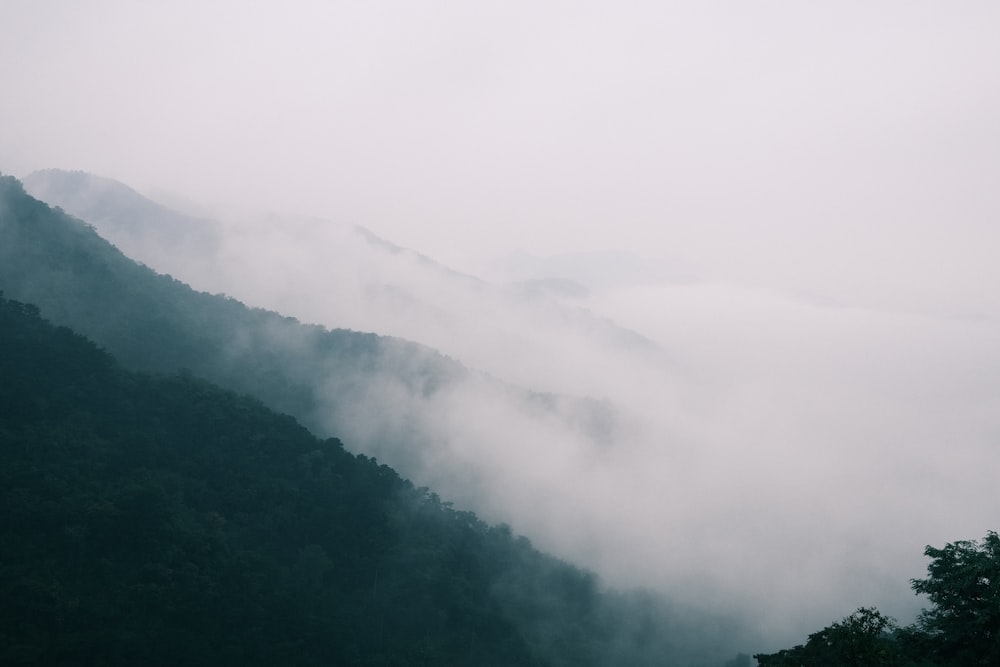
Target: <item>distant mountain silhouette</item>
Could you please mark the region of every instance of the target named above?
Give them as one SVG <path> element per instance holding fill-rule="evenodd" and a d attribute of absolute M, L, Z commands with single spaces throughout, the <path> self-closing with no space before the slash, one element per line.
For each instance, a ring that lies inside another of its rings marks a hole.
<path fill-rule="evenodd" d="M 554 379 L 557 373 L 537 373 L 532 377 L 512 373 L 525 365 L 511 362 L 495 350 L 509 350 L 534 357 L 533 365 L 552 357 L 553 349 L 539 349 L 534 337 L 522 336 L 523 328 L 539 329 L 573 343 L 574 348 L 603 356 L 608 352 L 636 357 L 637 363 L 649 364 L 641 355 L 658 354 L 655 342 L 582 308 L 580 300 L 588 292 L 578 283 L 556 277 L 498 286 L 451 269 L 418 252 L 396 245 L 364 227 L 314 218 L 290 218 L 272 215 L 262 220 L 223 223 L 184 216 L 146 198 L 120 182 L 80 172 L 45 170 L 26 177 L 27 192 L 88 222 L 129 257 L 205 291 L 226 293 L 244 301 L 327 326 L 387 334 L 420 342 L 503 379 L 532 389 L 565 391 L 564 387 L 535 386 Z M 617 265 L 634 265 L 630 258 L 618 258 Z"/>
<path fill-rule="evenodd" d="M 0 297 L 0 499 L 5 511 L 0 554 L 0 622 L 7 630 L 0 644 L 1 664 L 480 665 L 657 665 L 712 652 L 692 639 L 714 627 L 704 619 L 685 618 L 651 595 L 604 590 L 593 575 L 540 553 L 504 526 L 488 526 L 470 513 L 453 510 L 427 489 L 415 487 L 372 459 L 347 453 L 338 440 L 319 440 L 289 418 L 269 411 L 258 402 L 223 390 L 188 375 L 158 377 L 126 371 L 84 337 L 41 320 L 36 307 Z"/>
<path fill-rule="evenodd" d="M 158 269 L 170 259 L 187 261 L 214 254 L 219 249 L 220 239 L 218 223 L 212 220 L 185 215 L 152 201 L 121 182 L 80 171 L 48 169 L 34 172 L 25 177 L 22 182 L 26 191 L 38 199 L 59 207 L 93 225 L 103 237 L 112 243 L 128 256 Z"/>

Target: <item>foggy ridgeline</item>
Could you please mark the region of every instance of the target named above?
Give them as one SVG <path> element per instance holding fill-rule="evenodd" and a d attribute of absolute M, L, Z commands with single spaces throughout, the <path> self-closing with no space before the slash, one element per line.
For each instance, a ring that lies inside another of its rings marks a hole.
<path fill-rule="evenodd" d="M 686 664 L 697 662 L 670 637 L 699 632 L 680 620 L 675 628 L 663 603 L 649 596 L 601 591 L 593 576 L 542 554 L 504 526 L 487 526 L 470 513 L 453 510 L 426 489 L 416 488 L 371 458 L 350 455 L 336 439 L 319 440 L 289 417 L 276 414 L 253 399 L 222 390 L 188 374 L 158 376 L 126 371 L 84 337 L 41 320 L 35 307 L 0 298 L 0 343 L 4 349 L 0 395 L 0 461 L 4 506 L 0 568 L 0 664 L 296 664 L 483 665 Z"/>
<path fill-rule="evenodd" d="M 101 261 L 115 274 L 114 282 L 134 282 L 143 295 L 129 294 L 117 313 L 125 319 L 96 317 L 69 305 L 66 322 L 110 349 L 122 362 L 150 370 L 170 370 L 187 366 L 218 383 L 262 398 L 269 406 L 294 415 L 314 432 L 348 438 L 367 454 L 391 459 L 396 466 L 422 473 L 431 482 L 436 476 L 425 462 L 447 457 L 453 469 L 466 463 L 469 480 L 481 474 L 476 462 L 459 456 L 444 443 L 457 435 L 442 424 L 441 413 L 459 410 L 470 402 L 490 403 L 537 425 L 555 421 L 582 444 L 596 450 L 606 445 L 621 418 L 607 401 L 533 391 L 501 382 L 484 373 L 471 371 L 433 349 L 396 337 L 371 335 L 340 328 L 330 331 L 258 308 L 248 309 L 236 301 L 191 290 L 177 281 L 171 286 L 145 272 L 135 273 L 133 254 L 155 269 L 165 266 L 202 277 L 219 274 L 221 235 L 218 222 L 183 215 L 150 201 L 119 182 L 79 172 L 48 170 L 32 174 L 27 180 L 33 192 L 44 194 L 110 238 L 130 259 L 102 257 Z M 102 312 L 120 303 L 108 286 L 87 284 L 83 304 L 101 303 Z M 171 357 L 149 357 L 149 334 L 165 325 L 169 328 L 156 335 L 178 341 L 170 349 L 157 345 Z M 351 228 L 369 245 L 391 255 L 403 251 L 360 228 Z M 474 279 L 457 274 L 420 256 L 420 263 L 480 290 L 485 286 Z M 153 322 L 144 303 L 147 298 L 157 301 Z M 407 312 L 397 300 L 389 300 L 387 310 Z M 397 285 L 365 285 L 365 292 L 376 288 L 397 291 Z M 329 302 L 343 293 L 331 284 Z M 611 330 L 607 336 L 628 336 L 630 332 Z M 127 341 L 138 336 L 138 346 Z"/>
<path fill-rule="evenodd" d="M 440 354 L 398 339 L 307 325 L 218 296 L 205 294 L 129 260 L 83 222 L 28 196 L 16 178 L 0 178 L 0 279 L 3 343 L 0 436 L 5 514 L 0 549 L 0 664 L 84 664 L 657 665 L 723 665 L 734 658 L 739 630 L 730 620 L 686 609 L 652 593 L 610 591 L 592 574 L 541 553 L 505 526 L 490 526 L 365 456 L 350 454 L 336 438 L 319 439 L 294 420 L 322 434 L 332 419 L 316 414 L 334 397 L 346 407 L 337 419 L 349 420 L 370 383 L 394 381 L 416 392 L 432 392 L 471 372 Z M 385 442 L 385 447 L 417 448 L 426 435 L 414 430 L 410 439 Z M 554 399 L 528 392 L 517 399 L 544 409 Z M 731 664 L 749 664 L 747 654 Z"/>
<path fill-rule="evenodd" d="M 401 478 L 396 472 L 333 438 L 330 423 L 347 422 L 374 394 L 367 385 L 393 383 L 419 394 L 439 391 L 472 372 L 436 352 L 398 339 L 307 325 L 226 298 L 201 293 L 126 258 L 85 223 L 28 196 L 15 178 L 0 178 L 0 378 L 0 470 L 4 508 L 0 552 L 0 664 L 672 665 L 751 665 L 734 621 L 689 610 L 651 593 L 610 591 L 592 574 L 541 553 L 505 526 L 491 526 Z M 873 609 L 864 609 L 812 635 L 804 646 L 756 656 L 761 665 L 995 665 L 1000 657 L 1000 546 L 992 532 L 984 541 L 928 550 L 931 576 L 913 585 L 935 605 L 912 627 L 900 628 Z M 383 447 L 402 450 L 428 445 L 418 419 L 410 432 L 385 431 Z M 556 399 L 506 388 L 503 394 L 545 410 Z M 343 406 L 331 419 L 330 404 Z"/>

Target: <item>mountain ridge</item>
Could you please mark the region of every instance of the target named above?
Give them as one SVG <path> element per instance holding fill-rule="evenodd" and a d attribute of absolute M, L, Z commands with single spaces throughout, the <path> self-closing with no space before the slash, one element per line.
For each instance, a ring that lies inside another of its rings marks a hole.
<path fill-rule="evenodd" d="M 223 390 L 187 374 L 158 376 L 128 371 L 83 336 L 41 320 L 37 307 L 0 296 L 0 467 L 0 500 L 6 508 L 0 535 L 0 662 L 7 664 L 179 664 L 544 665 L 661 664 L 666 658 L 712 665 L 689 635 L 701 627 L 653 599 L 603 589 L 593 575 L 542 554 L 505 526 L 488 526 L 471 513 L 453 510 L 425 488 L 417 488 L 375 460 L 349 454 L 337 439 L 318 440 L 289 417 L 270 412 L 259 401 Z M 644 640 L 631 625 L 664 629 L 667 634 Z"/>
<path fill-rule="evenodd" d="M 626 362 L 646 365 L 663 362 L 665 355 L 652 340 L 584 307 L 580 292 L 563 281 L 495 285 L 474 276 L 458 272 L 417 251 L 387 241 L 371 230 L 351 223 L 270 215 L 263 219 L 231 222 L 192 221 L 177 214 L 173 218 L 163 218 L 161 205 L 146 199 L 149 221 L 135 221 L 145 213 L 133 201 L 142 196 L 123 183 L 76 172 L 40 171 L 33 179 L 48 185 L 26 190 L 94 225 L 97 231 L 129 256 L 204 291 L 229 293 L 242 301 L 329 326 L 389 334 L 438 348 L 469 367 L 485 371 L 503 380 L 542 391 L 574 391 L 575 385 L 562 383 L 548 339 L 522 336 L 523 328 L 557 332 L 583 353 L 624 356 Z M 167 231 L 178 216 L 195 225 L 205 223 L 214 242 L 177 246 Z M 511 364 L 491 350 L 532 356 L 531 365 Z M 86 203 L 99 198 L 103 202 L 97 218 Z M 122 205 L 115 206 L 113 192 L 122 191 Z M 314 286 L 323 284 L 323 298 L 316 298 Z M 574 361 L 557 354 L 561 364 Z M 122 230 L 142 229 L 141 233 L 123 233 Z"/>
<path fill-rule="evenodd" d="M 0 181 L 0 205 L 7 207 L 0 218 L 0 288 L 13 298 L 38 305 L 46 318 L 81 332 L 116 355 L 127 366 L 145 371 L 172 372 L 185 368 L 222 386 L 258 397 L 273 409 L 293 415 L 317 435 L 344 437 L 361 451 L 385 460 L 409 477 L 487 516 L 502 516 L 502 510 L 490 504 L 507 497 L 483 484 L 506 444 L 493 433 L 492 420 L 516 418 L 538 438 L 558 437 L 546 445 L 605 452 L 619 430 L 634 428 L 616 408 L 599 399 L 577 398 L 524 390 L 498 382 L 424 346 L 395 338 L 341 329 L 328 330 L 265 310 L 247 307 L 232 298 L 195 291 L 174 278 L 135 263 L 105 241 L 85 223 L 61 213 L 30 197 L 14 178 Z M 451 417 L 475 405 L 489 408 L 486 420 L 455 422 Z M 484 438 L 494 443 L 492 449 L 481 446 Z M 533 493 L 546 494 L 541 485 Z"/>
<path fill-rule="evenodd" d="M 424 414 L 449 403 L 397 403 L 398 392 L 391 403 L 380 403 L 365 383 L 380 376 L 398 391 L 412 397 L 434 398 L 446 393 L 450 372 L 466 377 L 470 372 L 456 364 L 439 364 L 440 356 L 413 345 L 369 334 L 326 330 L 258 309 L 249 309 L 234 300 L 196 292 L 176 280 L 135 264 L 96 235 L 87 225 L 28 197 L 15 178 L 0 178 L 0 288 L 22 300 L 29 295 L 42 303 L 42 313 L 54 313 L 61 323 L 80 322 L 99 334 L 101 346 L 131 354 L 133 364 L 165 372 L 182 368 L 220 378 L 224 384 L 261 397 L 290 413 L 310 414 L 322 430 L 345 424 L 353 411 L 365 410 L 378 415 L 380 436 L 399 456 L 404 439 L 414 456 L 429 442 L 418 431 Z M 339 420 L 318 420 L 316 410 L 337 407 Z M 465 483 L 479 494 L 481 481 L 472 469 Z M 544 414 L 551 408 L 544 395 L 537 395 Z M 347 403 L 336 406 L 331 396 Z M 319 374 L 328 382 L 314 382 Z"/>

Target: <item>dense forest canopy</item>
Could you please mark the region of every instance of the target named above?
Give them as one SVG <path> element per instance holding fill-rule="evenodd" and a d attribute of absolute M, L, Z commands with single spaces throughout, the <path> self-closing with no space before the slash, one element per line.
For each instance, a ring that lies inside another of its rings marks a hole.
<path fill-rule="evenodd" d="M 646 594 L 605 591 L 593 575 L 542 554 L 504 526 L 490 526 L 409 483 L 375 460 L 346 452 L 337 439 L 319 440 L 289 417 L 275 414 L 253 399 L 222 390 L 188 374 L 156 376 L 128 371 L 80 335 L 42 320 L 35 306 L 0 298 L 0 490 L 4 510 L 0 536 L 0 664 L 254 664 L 497 665 L 715 664 L 707 637 L 724 630 Z"/>

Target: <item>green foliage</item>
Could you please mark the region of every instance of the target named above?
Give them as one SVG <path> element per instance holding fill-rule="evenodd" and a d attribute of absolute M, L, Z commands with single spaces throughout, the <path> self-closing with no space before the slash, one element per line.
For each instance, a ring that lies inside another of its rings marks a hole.
<path fill-rule="evenodd" d="M 485 546 L 499 534 L 471 515 L 455 512 L 370 459 L 349 455 L 336 440 L 319 441 L 289 418 L 271 413 L 255 401 L 222 391 L 190 376 L 158 378 L 126 372 L 84 338 L 41 321 L 34 307 L 0 299 L 0 479 L 0 664 L 437 664 L 536 665 L 541 648 L 528 646 L 489 590 L 491 581 L 509 572 Z M 501 532 L 500 543 L 524 561 L 535 552 Z"/>
<path fill-rule="evenodd" d="M 982 541 L 958 541 L 941 548 L 927 546 L 924 553 L 933 560 L 928 567 L 928 577 L 911 581 L 914 592 L 927 595 L 934 607 L 923 611 L 917 623 L 905 628 L 897 628 L 893 622 L 872 608 L 862 608 L 842 621 L 809 636 L 807 644 L 769 654 L 756 654 L 760 667 L 822 666 L 847 665 L 901 667 L 963 667 L 1000 665 L 1000 537 L 991 530 Z"/>
<path fill-rule="evenodd" d="M 982 541 L 958 541 L 939 548 L 927 546 L 924 554 L 932 559 L 927 578 L 912 580 L 913 589 L 918 593 L 926 594 L 934 606 L 923 612 L 919 620 L 919 626 L 928 636 L 926 644 L 940 665 L 1000 665 L 1000 539 L 996 532 L 990 531 Z"/>
<path fill-rule="evenodd" d="M 797 667 L 805 665 L 812 667 L 878 667 L 899 665 L 899 650 L 890 633 L 896 628 L 894 622 L 873 608 L 862 607 L 846 618 L 810 635 L 806 644 L 772 654 L 759 654 L 754 656 L 761 667 Z"/>

